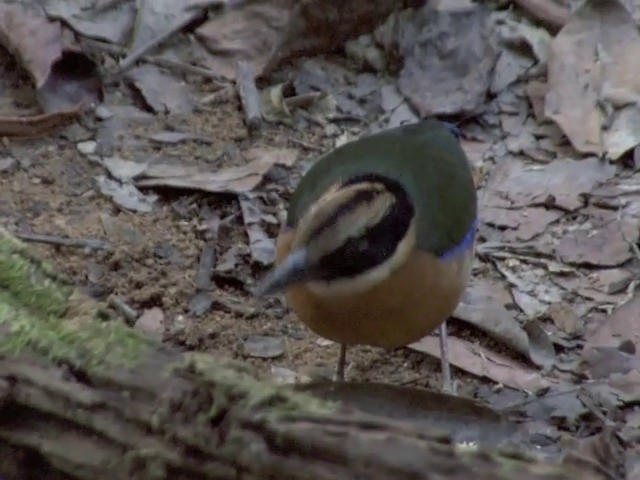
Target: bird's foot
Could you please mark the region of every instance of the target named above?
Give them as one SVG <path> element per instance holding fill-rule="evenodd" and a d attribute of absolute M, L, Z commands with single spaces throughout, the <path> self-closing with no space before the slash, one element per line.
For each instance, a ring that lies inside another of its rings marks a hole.
<path fill-rule="evenodd" d="M 333 381 L 335 382 L 337 381 L 344 382 L 345 378 L 346 361 L 346 357 L 347 345 L 345 344 L 340 344 L 340 351 L 339 358 L 335 375 L 334 374 Z"/>

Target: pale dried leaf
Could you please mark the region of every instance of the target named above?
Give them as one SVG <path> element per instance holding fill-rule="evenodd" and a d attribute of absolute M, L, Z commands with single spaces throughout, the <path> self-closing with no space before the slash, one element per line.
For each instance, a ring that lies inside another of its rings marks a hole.
<path fill-rule="evenodd" d="M 143 97 L 148 106 L 156 113 L 184 114 L 188 114 L 192 112 L 195 105 L 193 97 L 187 85 L 174 77 L 163 73 L 159 68 L 153 65 L 146 64 L 137 67 L 128 72 L 127 77 L 133 84 Z"/>
<path fill-rule="evenodd" d="M 243 345 L 245 354 L 252 357 L 263 358 L 276 358 L 280 356 L 284 353 L 284 340 L 280 337 L 275 337 L 263 335 L 248 335 L 243 341 Z"/>
<path fill-rule="evenodd" d="M 613 177 L 616 171 L 616 167 L 593 157 L 578 161 L 565 159 L 559 159 L 544 165 L 533 165 L 518 161 L 501 162 L 491 173 L 486 186 L 480 194 L 479 201 L 483 209 L 489 207 L 507 209 L 538 204 L 555 205 L 566 210 L 575 210 L 581 207 L 584 202 L 582 195 L 589 192 L 597 185 Z"/>
<path fill-rule="evenodd" d="M 484 103 L 491 79 L 491 73 L 496 60 L 496 52 L 493 44 L 492 25 L 485 5 L 471 4 L 458 8 L 432 7 L 430 2 L 428 7 L 420 9 L 411 15 L 403 27 L 399 42 L 399 49 L 404 57 L 404 66 L 399 75 L 398 84 L 401 91 L 409 100 L 422 117 L 431 115 L 469 113 L 477 111 Z"/>
<path fill-rule="evenodd" d="M 14 6 L 0 6 L 0 43 L 15 56 L 31 77 L 36 87 L 37 98 L 43 110 L 47 113 L 77 112 L 80 104 L 90 104 L 102 100 L 102 86 L 95 64 L 84 53 L 64 48 L 61 28 L 58 22 L 50 22 L 16 5 Z"/>
<path fill-rule="evenodd" d="M 586 335 L 586 340 L 585 349 L 598 346 L 613 347 L 617 348 L 622 342 L 629 340 L 635 345 L 636 351 L 640 351 L 640 295 L 636 295 L 634 298 L 620 307 L 598 324 L 590 327 Z"/>
<path fill-rule="evenodd" d="M 200 190 L 215 193 L 238 193 L 251 191 L 260 184 L 267 172 L 276 164 L 291 166 L 295 161 L 299 152 L 293 149 L 263 148 L 256 148 L 245 151 L 245 158 L 254 159 L 245 165 L 238 167 L 230 167 L 213 172 L 203 171 L 199 168 L 176 164 L 160 163 L 150 165 L 136 181 L 136 185 L 147 187 L 159 186 Z"/>
<path fill-rule="evenodd" d="M 95 0 L 46 0 L 45 12 L 49 18 L 61 20 L 72 29 L 81 36 L 105 41 L 119 45 L 123 45 L 127 40 L 133 25 L 136 11 L 136 2 L 131 1 L 121 2 L 115 2 L 111 8 L 95 8 Z"/>
<path fill-rule="evenodd" d="M 640 58 L 640 34 L 629 12 L 619 0 L 587 0 L 576 11 L 567 25 L 561 30 L 552 43 L 548 74 L 549 88 L 545 104 L 545 114 L 559 124 L 579 152 L 600 154 L 606 151 L 613 160 L 640 143 L 640 116 L 635 109 L 614 110 L 640 101 L 640 63 L 628 59 Z"/>
<path fill-rule="evenodd" d="M 506 289 L 500 284 L 481 278 L 476 278 L 467 289 L 453 315 L 483 331 L 501 343 L 513 349 L 539 366 L 546 367 L 553 365 L 556 356 L 551 343 L 536 331 L 536 335 L 531 337 L 520 325 L 515 318 L 514 313 L 506 309 L 504 305 L 511 302 L 511 298 Z"/>
<path fill-rule="evenodd" d="M 546 378 L 539 372 L 516 361 L 504 355 L 489 350 L 479 345 L 454 337 L 448 337 L 449 359 L 453 365 L 479 377 L 486 377 L 498 383 L 517 389 L 528 391 L 536 391 L 554 384 L 553 379 Z M 413 349 L 439 358 L 440 351 L 438 337 L 428 336 L 408 346 Z"/>
<path fill-rule="evenodd" d="M 146 195 L 141 192 L 131 183 L 121 183 L 107 178 L 101 175 L 95 178 L 99 189 L 104 195 L 111 197 L 116 204 L 126 209 L 142 213 L 147 213 L 153 211 L 153 206 L 158 196 L 152 194 Z"/>
<path fill-rule="evenodd" d="M 629 242 L 637 242 L 640 226 L 640 216 L 623 216 L 619 219 L 619 213 L 614 211 L 594 208 L 589 208 L 584 212 L 590 214 L 583 223 L 576 225 L 561 238 L 555 248 L 555 252 L 561 260 L 567 263 L 611 267 L 618 266 L 635 256 L 630 247 Z"/>

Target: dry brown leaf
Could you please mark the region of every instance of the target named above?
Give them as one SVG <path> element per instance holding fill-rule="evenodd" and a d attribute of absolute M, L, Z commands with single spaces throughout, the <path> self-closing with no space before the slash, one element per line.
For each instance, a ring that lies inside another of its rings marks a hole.
<path fill-rule="evenodd" d="M 594 189 L 595 186 L 613 177 L 616 171 L 616 167 L 593 157 L 577 161 L 565 159 L 559 159 L 544 165 L 534 165 L 515 160 L 502 162 L 492 171 L 485 187 L 480 194 L 479 200 L 482 212 L 492 208 L 508 209 L 539 204 L 554 205 L 566 210 L 576 210 L 582 206 L 584 202 L 582 196 Z M 496 213 L 489 213 L 494 216 L 500 215 Z"/>
<path fill-rule="evenodd" d="M 505 308 L 505 304 L 512 303 L 511 297 L 504 286 L 496 282 L 481 278 L 474 278 L 471 284 L 467 289 L 460 303 L 452 315 L 470 324 L 483 331 L 501 343 L 511 348 L 541 367 L 550 367 L 555 362 L 555 352 L 550 341 L 542 335 L 531 336 L 520 326 L 513 313 Z"/>
<path fill-rule="evenodd" d="M 364 0 L 355 0 L 348 2 L 335 2 L 331 0 L 256 0 L 234 8 L 227 9 L 204 24 L 196 32 L 196 38 L 205 45 L 210 55 L 201 61 L 214 72 L 229 79 L 234 79 L 237 60 L 248 61 L 254 76 L 259 77 L 269 72 L 283 62 L 292 58 L 332 51 L 343 46 L 345 41 L 371 31 L 395 9 L 402 8 L 406 1 L 383 0 L 375 2 Z"/>
<path fill-rule="evenodd" d="M 261 226 L 262 216 L 261 207 L 259 199 L 255 196 L 245 192 L 239 199 L 246 231 L 249 239 L 249 244 L 251 255 L 253 260 L 266 266 L 273 263 L 275 256 L 275 243 L 273 239 L 269 237 Z"/>
<path fill-rule="evenodd" d="M 457 367 L 477 376 L 489 378 L 498 383 L 517 389 L 528 391 L 536 391 L 552 385 L 554 380 L 543 377 L 541 373 L 506 356 L 467 341 L 452 336 L 448 337 L 449 357 L 450 362 Z M 410 348 L 430 355 L 439 358 L 440 350 L 438 337 L 428 336 L 415 343 L 409 344 Z"/>
<path fill-rule="evenodd" d="M 640 226 L 640 216 L 623 216 L 619 219 L 619 213 L 614 211 L 589 207 L 584 211 L 588 216 L 585 222 L 566 233 L 559 241 L 555 248 L 555 252 L 564 263 L 592 265 L 611 267 L 618 266 L 635 256 L 630 247 L 629 242 L 637 242 Z"/>
<path fill-rule="evenodd" d="M 471 4 L 448 6 L 444 1 L 434 7 L 429 2 L 428 7 L 417 10 L 402 27 L 398 48 L 404 56 L 404 66 L 399 75 L 398 86 L 421 116 L 444 114 L 472 113 L 478 110 L 484 103 L 491 80 L 491 75 L 496 59 L 496 51 L 493 43 L 492 26 L 486 6 L 477 4 Z"/>
<path fill-rule="evenodd" d="M 11 52 L 30 75 L 35 85 L 37 98 L 43 110 L 47 113 L 67 113 L 76 109 L 79 103 L 88 104 L 102 100 L 102 86 L 94 62 L 81 52 L 64 48 L 61 28 L 59 24 L 37 16 L 17 5 L 12 6 L 0 6 L 0 43 Z"/>
<path fill-rule="evenodd" d="M 640 143 L 640 112 L 637 108 L 637 103 L 640 99 L 640 63 L 628 60 L 640 58 L 640 34 L 630 14 L 619 0 L 587 0 L 576 11 L 568 24 L 561 30 L 552 43 L 552 51 L 548 70 L 549 90 L 546 97 L 545 114 L 559 125 L 569 138 L 575 149 L 581 152 L 600 154 L 606 152 L 613 160 Z"/>
<path fill-rule="evenodd" d="M 178 164 L 160 164 L 150 165 L 136 181 L 136 185 L 143 187 L 170 187 L 200 190 L 215 193 L 238 193 L 251 191 L 261 182 L 267 172 L 276 164 L 291 165 L 297 157 L 298 153 L 295 149 L 262 148 L 260 149 L 252 149 L 246 152 L 246 158 L 256 158 L 242 167 L 231 167 L 212 172 L 203 171 L 196 167 L 189 167 Z"/>
<path fill-rule="evenodd" d="M 128 72 L 127 77 L 133 84 L 143 97 L 148 106 L 156 113 L 161 113 L 178 114 L 187 115 L 193 111 L 195 104 L 191 92 L 185 83 L 172 76 L 164 74 L 159 68 L 153 65 L 146 64 L 135 68 Z"/>
<path fill-rule="evenodd" d="M 598 324 L 590 328 L 586 335 L 586 343 L 584 349 L 600 346 L 617 348 L 623 342 L 629 340 L 635 345 L 636 351 L 640 351 L 640 295 L 636 294 L 634 298 L 620 307 Z"/>
<path fill-rule="evenodd" d="M 44 8 L 48 18 L 55 20 L 61 20 L 75 32 L 84 37 L 107 41 L 119 45 L 123 45 L 129 37 L 134 21 L 136 10 L 136 2 L 131 1 L 113 2 L 110 8 L 105 8 L 104 3 L 100 8 L 96 8 L 95 0 L 48 0 Z"/>

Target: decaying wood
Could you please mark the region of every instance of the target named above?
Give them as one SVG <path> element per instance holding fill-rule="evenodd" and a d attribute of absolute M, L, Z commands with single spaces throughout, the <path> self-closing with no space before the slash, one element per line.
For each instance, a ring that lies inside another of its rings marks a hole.
<path fill-rule="evenodd" d="M 604 478 L 584 466 L 573 464 L 554 465 L 497 452 L 464 450 L 451 444 L 446 437 L 414 430 L 410 425 L 357 415 L 313 397 L 255 379 L 243 365 L 226 364 L 207 355 L 179 352 L 143 339 L 117 320 L 95 319 L 100 308 L 67 286 L 58 286 L 52 271 L 0 231 L 0 340 L 3 348 L 0 354 L 0 477 L 8 479 L 38 478 L 55 479 L 261 479 L 395 479 L 569 479 L 594 480 Z"/>

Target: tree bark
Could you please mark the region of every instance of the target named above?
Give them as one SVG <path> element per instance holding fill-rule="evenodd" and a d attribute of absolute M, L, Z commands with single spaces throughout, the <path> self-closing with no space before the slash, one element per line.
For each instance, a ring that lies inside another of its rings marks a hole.
<path fill-rule="evenodd" d="M 161 479 L 326 480 L 363 478 L 376 479 L 555 479 L 599 480 L 604 477 L 590 467 L 576 463 L 550 464 L 501 452 L 460 450 L 445 437 L 412 429 L 408 425 L 351 412 L 312 396 L 256 379 L 243 365 L 217 360 L 208 355 L 180 352 L 143 339 L 117 320 L 106 320 L 102 308 L 59 281 L 51 269 L 34 258 L 25 247 L 0 231 L 0 475 L 4 479 Z"/>

